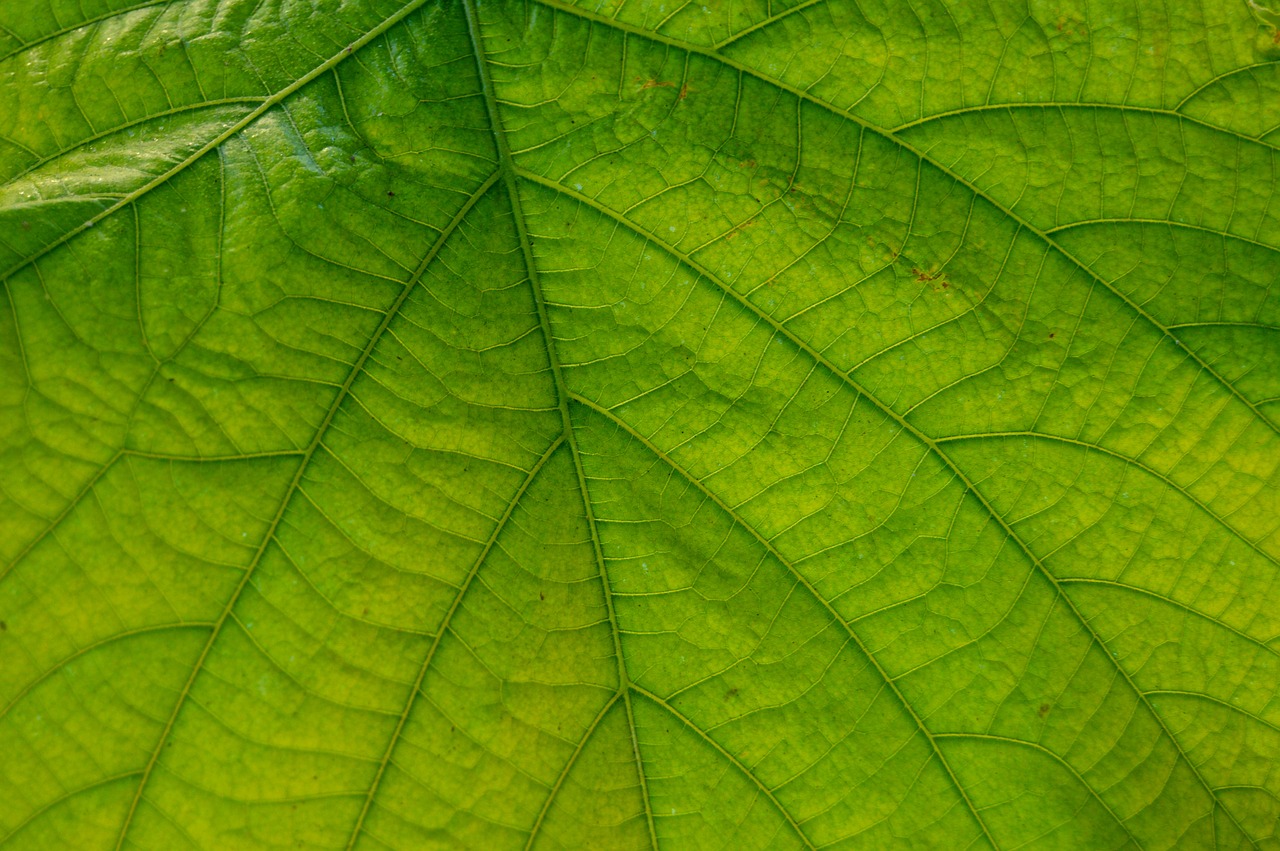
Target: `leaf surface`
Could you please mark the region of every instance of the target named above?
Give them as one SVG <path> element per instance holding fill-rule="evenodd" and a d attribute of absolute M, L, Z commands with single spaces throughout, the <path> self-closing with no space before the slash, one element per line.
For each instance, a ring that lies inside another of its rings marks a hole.
<path fill-rule="evenodd" d="M 678 5 L 666 0 L 323 0 L 22 0 L 0 8 L 0 847 L 16 849 L 882 849 L 1266 849 L 1280 846 L 1280 69 L 1275 14 L 1255 3 L 763 0 Z"/>

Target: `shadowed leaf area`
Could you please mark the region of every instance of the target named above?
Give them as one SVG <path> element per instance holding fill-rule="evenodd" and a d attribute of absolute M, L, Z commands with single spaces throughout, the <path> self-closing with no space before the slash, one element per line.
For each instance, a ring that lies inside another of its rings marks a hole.
<path fill-rule="evenodd" d="M 0 846 L 6 851 L 252 851 L 950 849 L 1280 849 L 1280 38 L 1277 13 L 1247 0 L 580 0 L 9 0 L 0 4 Z"/>

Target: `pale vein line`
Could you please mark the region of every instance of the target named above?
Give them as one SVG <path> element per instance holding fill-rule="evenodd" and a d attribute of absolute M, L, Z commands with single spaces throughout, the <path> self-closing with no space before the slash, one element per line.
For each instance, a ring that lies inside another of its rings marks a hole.
<path fill-rule="evenodd" d="M 781 20 L 797 13 L 801 12 L 821 3 L 829 2 L 829 0 L 805 0 L 795 6 L 768 17 L 756 23 L 713 45 L 711 49 L 715 51 L 719 51 L 752 34 L 769 27 Z"/>
<path fill-rule="evenodd" d="M 1275 150 L 1278 146 L 1257 138 L 1246 136 L 1230 129 L 1181 113 L 1157 108 L 1098 102 L 1028 102 L 979 105 L 932 114 L 894 127 L 886 132 L 894 134 L 932 122 L 948 118 L 989 112 L 1006 111 L 1013 113 L 1037 109 L 1076 110 L 1115 111 L 1150 115 L 1195 125 L 1229 136 L 1238 142 L 1254 144 Z"/>
<path fill-rule="evenodd" d="M 1201 225 L 1170 219 L 1125 216 L 1111 218 L 1083 219 L 1045 229 L 1045 233 L 1051 236 L 1055 234 L 1078 228 L 1086 228 L 1092 226 L 1114 226 L 1120 224 L 1162 226 L 1171 230 L 1180 229 L 1205 233 L 1224 240 L 1230 240 L 1256 246 L 1270 252 L 1280 252 L 1280 247 L 1262 242 L 1239 234 L 1221 232 Z"/>
<path fill-rule="evenodd" d="M 224 463 L 286 457 L 300 457 L 303 453 L 303 449 L 289 449 L 234 453 L 222 455 L 185 455 L 129 449 L 124 449 L 119 453 L 126 457 L 186 464 Z"/>
<path fill-rule="evenodd" d="M 354 828 L 346 847 L 350 851 L 358 839 L 381 782 L 419 693 L 422 688 L 429 668 L 457 610 L 471 585 L 528 488 L 547 462 L 564 441 L 562 434 L 551 445 L 528 473 L 496 523 L 493 530 L 456 594 L 444 618 L 438 628 L 409 693 L 408 697 L 367 794 Z"/>
<path fill-rule="evenodd" d="M 499 157 L 501 175 L 507 191 L 521 252 L 534 299 L 555 384 L 564 437 L 570 447 L 584 510 L 597 562 L 613 640 L 619 682 L 628 719 L 637 776 L 641 789 L 651 846 L 656 851 L 658 847 L 650 797 L 632 709 L 630 693 L 624 688 L 631 682 L 622 651 L 619 627 L 591 500 L 588 492 L 580 454 L 569 411 L 569 396 L 555 344 L 545 297 L 543 293 L 519 194 L 517 172 L 503 125 L 483 43 L 475 0 L 463 0 L 472 49 L 481 83 L 491 131 Z"/>
<path fill-rule="evenodd" d="M 1280 326 L 1256 322 L 1223 320 L 1224 321 L 1190 321 L 1169 325 L 1170 329 L 1225 328 L 1245 329 L 1263 331 L 1280 331 Z"/>
<path fill-rule="evenodd" d="M 441 232 L 416 271 L 404 285 L 400 293 L 388 309 L 330 405 L 311 442 L 303 454 L 281 501 L 278 509 L 255 554 L 217 620 L 206 643 L 178 697 L 145 768 L 115 845 L 116 851 L 122 849 L 147 784 L 192 688 L 224 626 L 275 536 L 293 496 L 299 489 L 304 473 L 343 402 L 377 344 L 417 284 L 419 279 L 472 208 L 496 182 L 499 176 L 496 172 L 482 184 Z"/>

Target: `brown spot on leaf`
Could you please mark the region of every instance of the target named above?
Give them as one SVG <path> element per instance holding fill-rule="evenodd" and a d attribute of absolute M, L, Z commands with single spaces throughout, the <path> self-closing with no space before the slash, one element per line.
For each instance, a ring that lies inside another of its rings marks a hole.
<path fill-rule="evenodd" d="M 674 88 L 676 84 L 670 81 L 660 81 L 652 79 L 642 80 L 642 78 L 635 78 L 642 83 L 639 90 L 645 90 L 655 88 Z"/>
<path fill-rule="evenodd" d="M 1049 336 L 1049 339 L 1054 339 L 1056 336 L 1056 332 L 1050 332 L 1048 336 Z"/>
<path fill-rule="evenodd" d="M 732 241 L 739 233 L 748 229 L 754 226 L 756 222 L 754 218 L 741 223 L 736 226 L 725 235 L 725 241 Z"/>
<path fill-rule="evenodd" d="M 1047 715 L 1051 708 L 1048 703 L 1042 703 L 1038 709 L 1038 713 L 1039 717 L 1043 718 Z"/>
<path fill-rule="evenodd" d="M 539 599 L 545 601 L 545 593 L 543 592 L 539 592 Z"/>
<path fill-rule="evenodd" d="M 941 273 L 930 270 L 921 269 L 917 267 L 913 267 L 911 271 L 915 277 L 915 280 L 920 283 L 936 283 L 937 285 L 932 287 L 933 292 L 939 292 L 951 288 L 951 283 L 947 277 L 946 273 Z M 894 258 L 896 261 L 897 255 L 895 252 Z"/>
<path fill-rule="evenodd" d="M 733 698 L 737 696 L 739 692 L 739 688 L 733 687 L 728 690 L 725 695 L 726 700 Z"/>

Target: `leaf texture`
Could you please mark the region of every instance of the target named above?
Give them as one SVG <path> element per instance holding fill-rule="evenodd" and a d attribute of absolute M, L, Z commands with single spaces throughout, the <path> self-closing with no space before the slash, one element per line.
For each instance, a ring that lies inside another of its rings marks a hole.
<path fill-rule="evenodd" d="M 0 843 L 6 849 L 881 849 L 1280 849 L 1280 41 L 1275 13 L 1249 1 L 843 0 L 167 0 L 15 0 L 0 6 Z"/>

